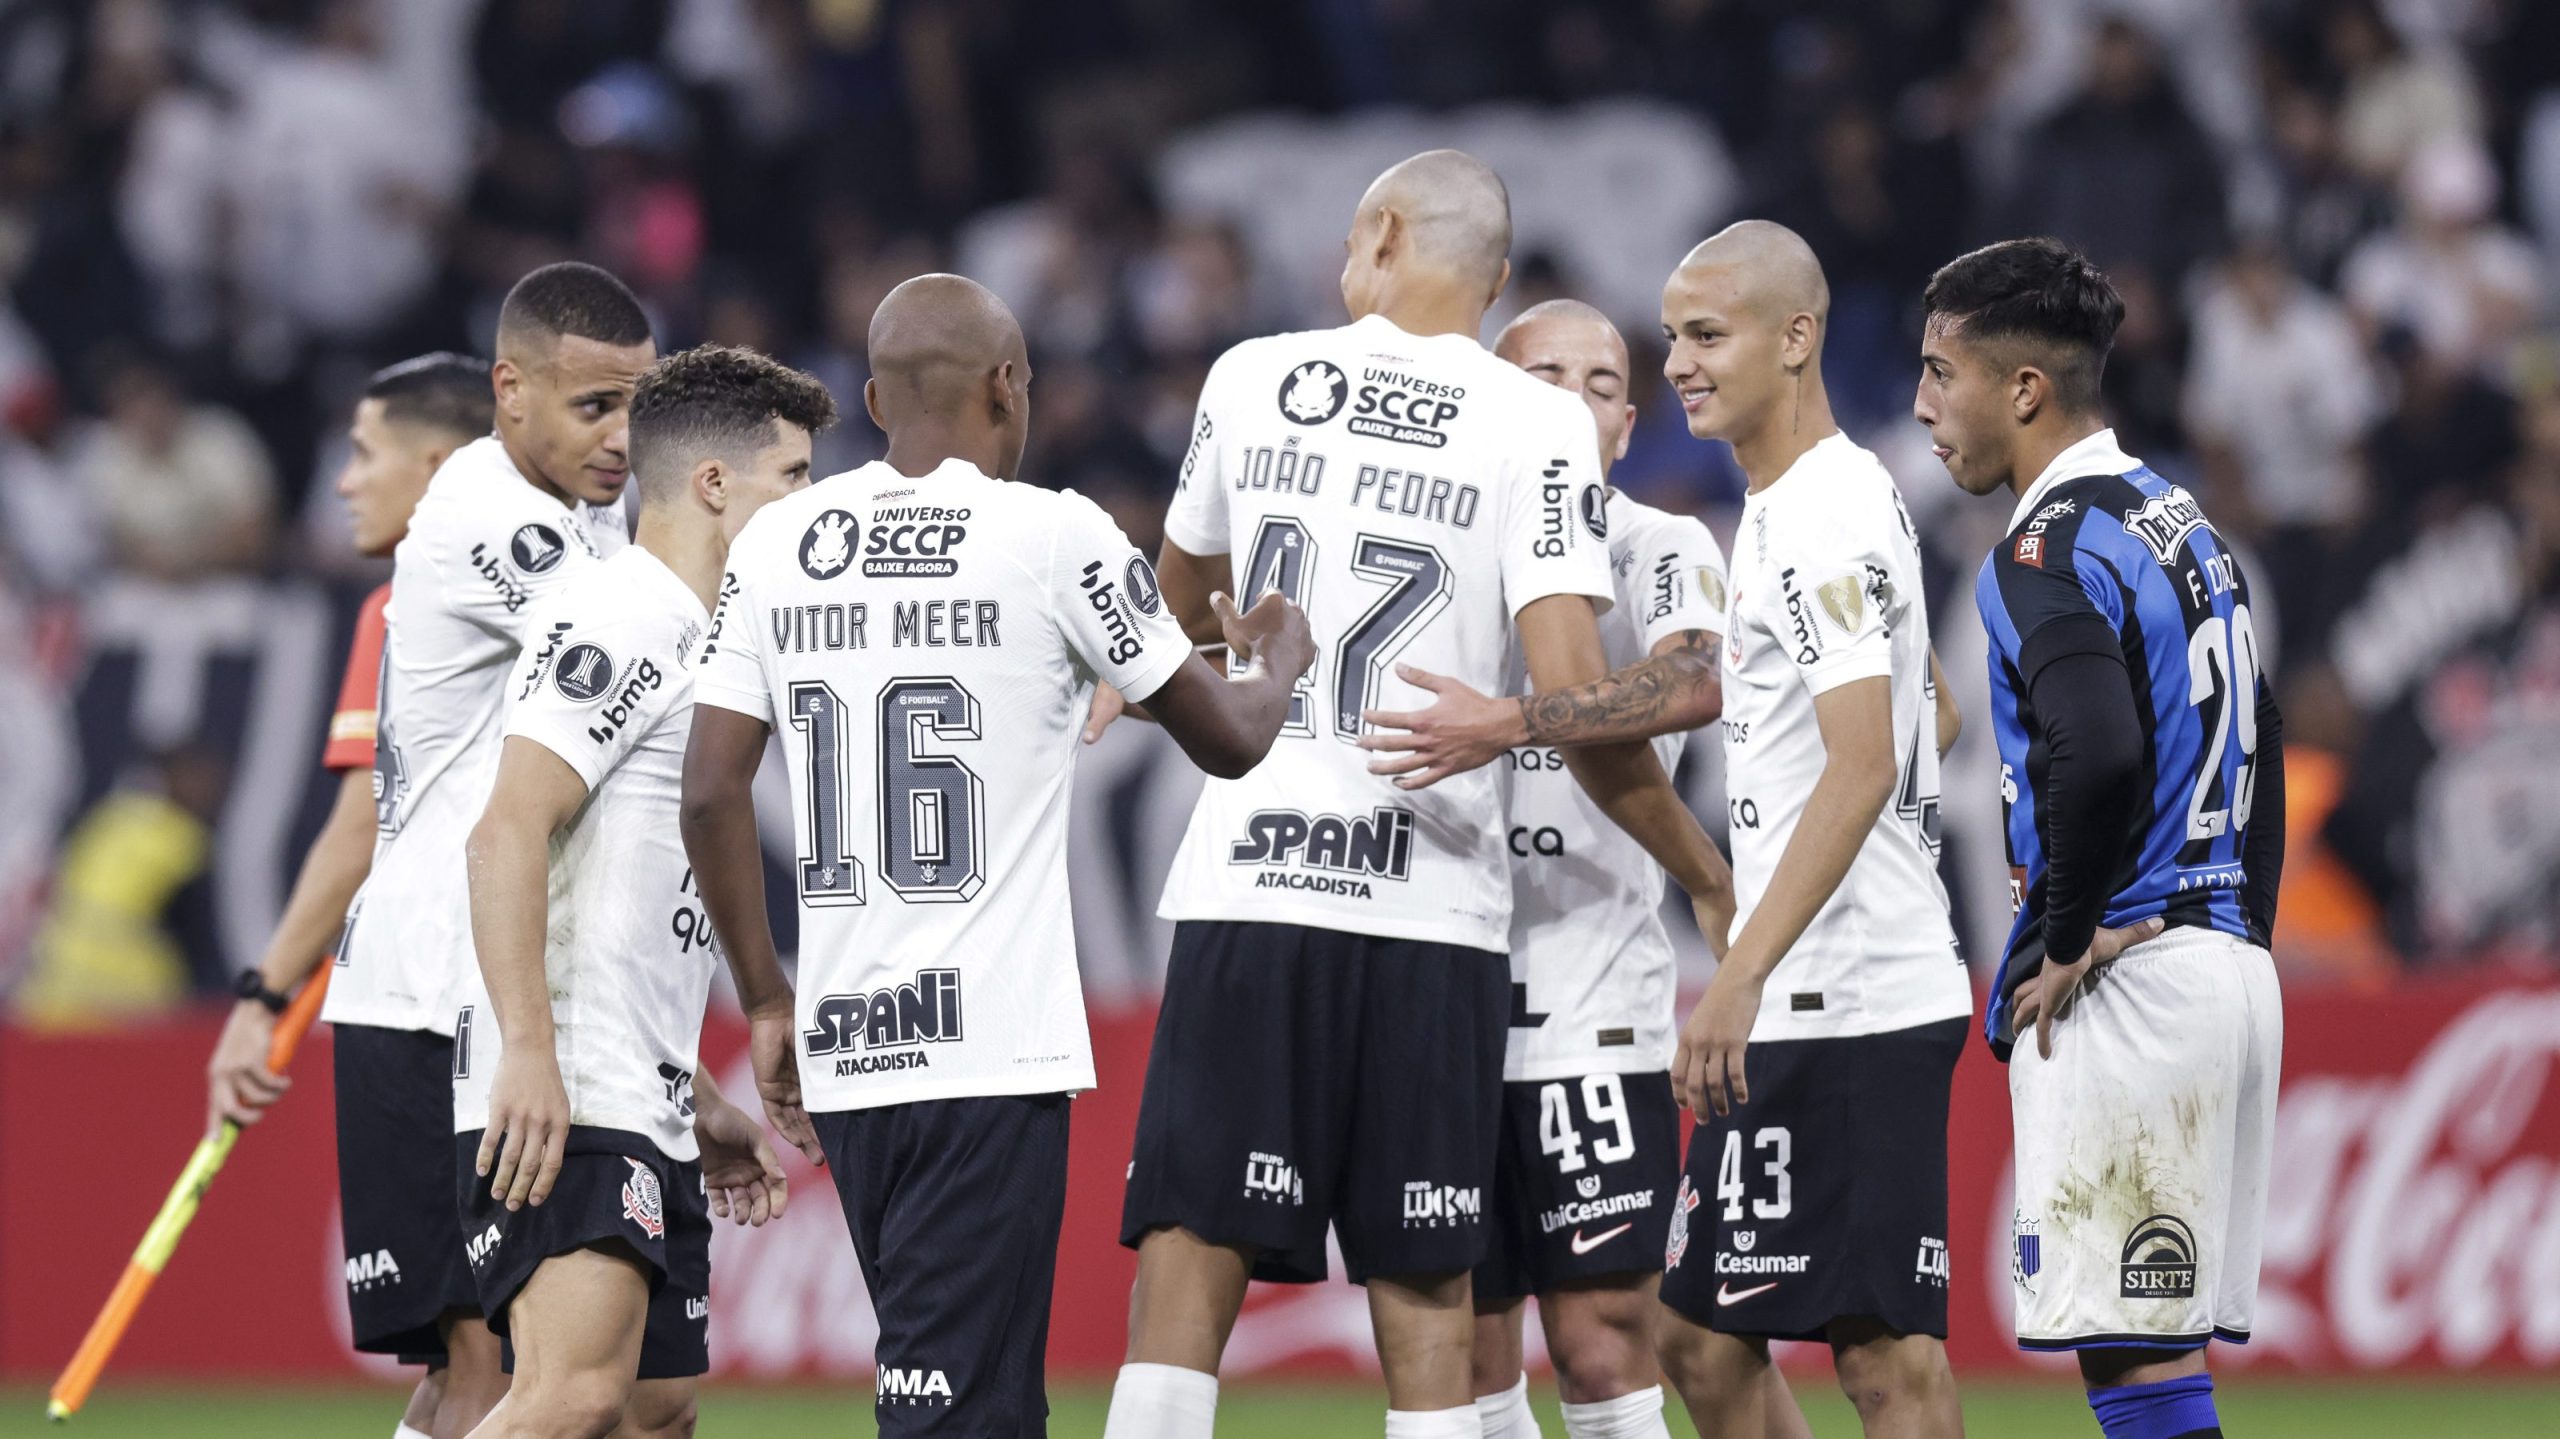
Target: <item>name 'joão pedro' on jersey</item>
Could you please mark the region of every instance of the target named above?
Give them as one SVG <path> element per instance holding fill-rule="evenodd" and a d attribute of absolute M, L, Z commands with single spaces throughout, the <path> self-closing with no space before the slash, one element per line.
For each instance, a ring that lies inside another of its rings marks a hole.
<path fill-rule="evenodd" d="M 1986 1018 L 1986 1035 L 2004 1059 L 2014 1038 L 2009 994 L 2046 954 L 2048 838 L 2038 811 L 2047 757 L 2026 695 L 2043 657 L 2038 640 L 2058 619 L 2094 615 L 2115 632 L 2137 695 L 2143 762 L 2133 823 L 2108 880 L 2101 924 L 2113 929 L 2158 915 L 2168 924 L 2222 931 L 2264 948 L 2270 941 L 2273 905 L 2253 890 L 2247 856 L 2264 678 L 2246 578 L 2192 495 L 2117 449 L 2111 431 L 2101 431 L 2067 451 L 2021 499 L 2007 534 L 1979 571 L 1975 598 L 1990 641 L 1993 715 L 1999 753 L 2015 916 Z"/>

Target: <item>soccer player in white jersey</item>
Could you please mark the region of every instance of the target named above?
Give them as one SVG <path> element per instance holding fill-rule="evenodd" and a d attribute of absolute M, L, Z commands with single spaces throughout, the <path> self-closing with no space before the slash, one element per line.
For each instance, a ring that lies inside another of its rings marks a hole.
<path fill-rule="evenodd" d="M 1388 1393 L 1390 1436 L 1475 1436 L 1469 1273 L 1486 1253 L 1510 999 L 1510 877 L 1498 785 L 1487 775 L 1414 796 L 1366 771 L 1364 709 L 1410 695 L 1391 667 L 1407 657 L 1485 685 L 1500 683 L 1515 636 L 1530 676 L 1543 687 L 1578 682 L 1603 672 L 1595 609 L 1611 603 L 1608 530 L 1592 414 L 1572 396 L 1492 357 L 1475 337 L 1508 275 L 1509 207 L 1500 179 L 1471 156 L 1435 150 L 1382 174 L 1356 208 L 1342 286 L 1350 325 L 1246 341 L 1211 369 L 1167 524 L 1162 569 L 1168 605 L 1197 639 L 1211 639 L 1213 592 L 1284 593 L 1307 605 L 1324 658 L 1293 700 L 1282 744 L 1254 775 L 1204 788 L 1159 909 L 1177 925 L 1123 1206 L 1122 1241 L 1140 1251 L 1127 1350 L 1106 1429 L 1112 1439 L 1205 1439 L 1213 1423 L 1219 1359 L 1250 1278 L 1322 1282 L 1329 1226 L 1368 1298 Z M 1636 745 L 1572 756 L 1576 777 L 1696 895 L 1722 893 L 1726 872 L 1649 749 Z"/>
<path fill-rule="evenodd" d="M 663 358 L 642 375 L 631 397 L 629 453 L 638 513 L 633 545 L 569 583 L 542 606 L 511 690 L 496 783 L 468 845 L 477 969 L 457 1028 L 453 1110 L 463 1229 L 488 1322 L 515 1347 L 514 1385 L 477 1433 L 493 1435 L 689 1435 L 696 1377 L 707 1369 L 710 1215 L 760 1225 L 786 1201 L 783 1178 L 758 1122 L 727 1101 L 698 1063 L 698 1039 L 717 956 L 678 836 L 679 787 L 692 701 L 690 661 L 708 626 L 732 539 L 762 506 L 807 484 L 813 435 L 833 422 L 836 408 L 821 383 L 751 351 L 707 346 Z"/>
<path fill-rule="evenodd" d="M 777 1129 L 831 1170 L 879 1321 L 876 1419 L 883 1435 L 1045 1433 L 1043 1358 L 1065 1193 L 1069 1096 L 1095 1083 L 1070 920 L 1065 847 L 1078 732 L 1098 679 L 1142 703 L 1205 770 L 1235 776 L 1259 763 L 1286 719 L 1293 687 L 1315 653 L 1303 613 L 1276 596 L 1243 615 L 1218 606 L 1240 675 L 1219 676 L 1173 622 L 1150 567 L 1101 509 L 1078 495 L 1014 484 L 1027 432 L 1029 369 L 1019 325 L 992 293 L 956 275 L 911 279 L 885 298 L 870 327 L 867 408 L 889 438 L 885 458 L 771 505 L 739 536 L 695 681 L 697 702 L 684 778 L 683 838 L 749 1017 L 758 1087 Z M 765 913 L 750 784 L 770 732 L 782 729 L 800 845 L 793 869 L 802 925 L 797 992 L 780 970 Z"/>
<path fill-rule="evenodd" d="M 1971 998 L 1936 875 L 1937 761 L 1958 727 L 1930 652 L 1914 534 L 1889 475 L 1833 423 L 1818 368 L 1829 294 L 1817 260 L 1790 230 L 1748 220 L 1698 246 L 1665 285 L 1666 370 L 1696 436 L 1728 440 L 1750 483 L 1726 596 L 1723 691 L 1730 820 L 1740 912 L 1729 952 L 1680 1036 L 1672 1078 L 1704 1128 L 1692 1138 L 1666 1253 L 1660 1357 L 1703 1433 L 1802 1436 L 1805 1423 L 1766 1354 L 1770 1338 L 1825 1340 L 1870 1433 L 1952 1435 L 1961 1425 L 1946 1361 L 1945 1128 L 1949 1084 Z M 1664 655 L 1574 689 L 1500 702 L 1446 681 L 1431 711 L 1393 718 L 1416 733 L 1376 747 L 1412 752 L 1394 763 L 1419 784 L 1487 762 L 1496 738 L 1526 734 L 1565 744 L 1660 734 L 1682 686 Z"/>
<path fill-rule="evenodd" d="M 1663 873 L 1569 778 L 1554 747 L 1515 748 L 1504 762 L 1513 894 L 1510 952 L 1513 997 L 1489 1256 L 1475 1271 L 1474 1389 L 1486 1439 L 1527 1439 L 1540 1431 L 1528 1404 L 1521 1335 L 1527 1295 L 1535 1293 L 1571 1439 L 1667 1439 L 1654 1348 L 1656 1297 L 1680 1159 L 1679 1106 L 1668 1082 L 1676 980 L 1673 953 L 1660 916 Z M 1702 523 L 1646 506 L 1611 487 L 1606 493 L 1613 604 L 1599 626 L 1612 669 L 1679 649 L 1713 654 L 1721 637 L 1724 555 Z M 1625 452 L 1633 419 L 1626 342 L 1604 314 L 1575 300 L 1553 300 L 1522 313 L 1497 337 L 1494 354 L 1583 399 L 1598 426 L 1601 475 Z M 1652 741 L 1665 772 L 1675 769 L 1687 735 L 1679 731 Z"/>
<path fill-rule="evenodd" d="M 577 506 L 611 504 L 626 482 L 624 407 L 635 377 L 655 356 L 645 313 L 619 280 L 591 266 L 563 263 L 536 269 L 513 287 L 501 308 L 492 378 L 497 432 L 454 451 L 430 482 L 396 551 L 378 710 L 374 785 L 379 835 L 370 875 L 350 908 L 323 1017 L 334 1023 L 339 1179 L 354 1341 L 361 1351 L 452 1360 L 432 1433 L 467 1433 L 505 1391 L 498 1342 L 482 1321 L 453 1202 L 457 1184 L 451 1133 L 455 1022 L 461 978 L 473 962 L 462 849 L 496 771 L 504 690 L 538 600 L 591 564 L 601 542 Z"/>

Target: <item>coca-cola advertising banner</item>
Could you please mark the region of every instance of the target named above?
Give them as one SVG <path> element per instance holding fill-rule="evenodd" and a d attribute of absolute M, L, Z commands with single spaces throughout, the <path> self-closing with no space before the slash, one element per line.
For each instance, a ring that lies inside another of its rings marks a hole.
<path fill-rule="evenodd" d="M 2363 994 L 2302 986 L 2288 996 L 2285 1073 L 2256 1342 L 2216 1361 L 2322 1372 L 2547 1367 L 2560 1355 L 2560 989 L 2458 984 Z M 81 1037 L 0 1031 L 0 1379 L 45 1379 L 65 1360 L 185 1158 L 201 1122 L 201 1068 L 215 1030 L 211 1016 Z M 325 1033 L 306 1050 L 286 1102 L 244 1138 L 119 1353 L 112 1376 L 326 1376 L 369 1367 L 346 1350 Z M 867 1382 L 876 1327 L 827 1177 L 794 1159 L 789 1214 L 763 1231 L 723 1231 L 714 1248 L 713 1356 L 721 1374 Z M 1104 1376 L 1119 1362 L 1132 1257 L 1115 1243 L 1118 1205 L 1153 1016 L 1142 1007 L 1095 1014 L 1101 1088 L 1076 1104 L 1071 1182 L 1049 1362 L 1060 1377 Z M 1975 1042 L 1959 1070 L 1952 1121 L 1953 1358 L 1966 1374 L 2070 1361 L 2026 1358 L 2009 1345 L 2009 1122 L 2004 1073 Z M 1307 1288 L 1257 1287 L 1228 1352 L 1228 1372 L 1350 1373 L 1372 1367 L 1362 1295 L 1340 1282 Z M 735 1025 L 715 1024 L 705 1055 L 732 1093 L 749 1094 Z"/>

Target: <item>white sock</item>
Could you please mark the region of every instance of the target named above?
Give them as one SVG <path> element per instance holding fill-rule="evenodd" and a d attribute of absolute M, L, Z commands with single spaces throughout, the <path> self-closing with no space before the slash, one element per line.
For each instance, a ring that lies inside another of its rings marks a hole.
<path fill-rule="evenodd" d="M 1497 1394 L 1478 1396 L 1475 1405 L 1482 1439 L 1543 1439 L 1543 1434 L 1528 1398 L 1528 1387 L 1525 1373 L 1510 1388 Z"/>
<path fill-rule="evenodd" d="M 1568 1439 L 1669 1439 L 1669 1431 L 1663 1417 L 1664 1395 L 1658 1384 L 1596 1404 L 1562 1404 L 1562 1413 Z"/>
<path fill-rule="evenodd" d="M 404 1422 L 395 1429 L 393 1439 L 430 1439 L 429 1435 L 408 1425 Z"/>
<path fill-rule="evenodd" d="M 1471 1404 L 1460 1407 L 1430 1411 L 1387 1411 L 1385 1429 L 1386 1439 L 1478 1439 L 1483 1432 L 1477 1405 Z"/>
<path fill-rule="evenodd" d="M 1219 1384 L 1217 1376 L 1177 1366 L 1147 1363 L 1128 1363 L 1119 1369 L 1106 1420 L 1105 1439 L 1211 1439 Z"/>

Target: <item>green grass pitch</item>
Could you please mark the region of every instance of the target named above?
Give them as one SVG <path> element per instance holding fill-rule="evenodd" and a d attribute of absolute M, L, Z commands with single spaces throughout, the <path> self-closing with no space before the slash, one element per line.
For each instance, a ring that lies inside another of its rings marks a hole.
<path fill-rule="evenodd" d="M 2234 1439 L 2545 1439 L 2560 1434 L 2560 1378 L 2417 1382 L 2238 1380 L 2221 1390 L 2221 1413 Z M 54 1435 L 62 1439 L 252 1439 L 388 1435 L 397 1418 L 403 1393 L 389 1388 L 282 1389 L 116 1385 L 111 1375 L 83 1413 L 61 1429 L 44 1424 L 42 1391 L 18 1386 L 0 1391 L 0 1436 Z M 706 1439 L 842 1439 L 872 1434 L 869 1394 L 860 1390 L 713 1385 L 704 1393 L 699 1433 Z M 1383 1393 L 1350 1386 L 1237 1384 L 1223 1395 L 1218 1424 L 1219 1439 L 1272 1439 L 1379 1434 L 1383 1428 Z M 1976 1439 L 2096 1439 L 2096 1424 L 2066 1381 L 2049 1384 L 1981 1383 L 1965 1390 L 1967 1433 Z M 1087 1439 L 1100 1435 L 1108 1392 L 1095 1386 L 1054 1389 L 1051 1433 L 1059 1439 Z M 1822 1375 L 1802 1377 L 1797 1386 L 1817 1436 L 1848 1439 L 1860 1433 L 1853 1414 Z M 1537 1399 L 1548 1439 L 1563 1435 L 1550 1385 Z M 1674 1435 L 1694 1434 L 1684 1418 L 1674 1417 Z"/>

